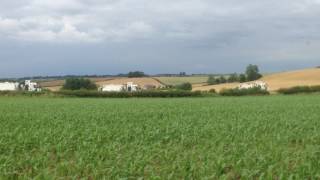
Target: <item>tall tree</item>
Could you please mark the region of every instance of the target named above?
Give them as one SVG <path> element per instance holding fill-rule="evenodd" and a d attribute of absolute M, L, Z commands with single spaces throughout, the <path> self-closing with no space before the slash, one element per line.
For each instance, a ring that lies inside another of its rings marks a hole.
<path fill-rule="evenodd" d="M 240 74 L 239 77 L 239 82 L 244 83 L 242 82 L 246 82 L 246 78 L 245 74 Z"/>
<path fill-rule="evenodd" d="M 249 81 L 253 81 L 261 78 L 263 76 L 259 73 L 259 69 L 257 65 L 253 65 L 251 64 L 247 66 L 246 71 L 247 80 Z"/>

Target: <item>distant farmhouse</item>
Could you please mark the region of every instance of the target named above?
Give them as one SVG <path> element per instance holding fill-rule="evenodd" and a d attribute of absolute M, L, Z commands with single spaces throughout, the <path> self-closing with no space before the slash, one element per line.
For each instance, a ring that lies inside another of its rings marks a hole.
<path fill-rule="evenodd" d="M 0 91 L 16 91 L 23 90 L 33 92 L 37 92 L 41 91 L 41 89 L 36 82 L 31 82 L 31 80 L 26 80 L 26 81 L 22 83 L 14 82 L 0 82 Z"/>
<path fill-rule="evenodd" d="M 135 84 L 132 82 L 128 82 L 125 84 L 113 84 L 103 85 L 100 89 L 100 91 L 107 92 L 122 92 L 120 91 L 134 92 L 139 90 L 139 85 Z"/>
<path fill-rule="evenodd" d="M 263 90 L 268 90 L 268 86 L 267 83 L 266 83 L 262 81 L 256 81 L 252 82 L 249 82 L 240 84 L 238 87 L 240 89 L 244 89 L 257 88 L 261 88 Z"/>
<path fill-rule="evenodd" d="M 157 88 L 162 88 L 165 86 L 157 86 L 153 84 L 146 84 L 142 85 L 136 84 L 133 82 L 128 82 L 124 84 L 116 84 L 118 83 L 103 85 L 99 88 L 100 91 L 105 92 L 123 92 L 121 91 L 128 92 L 134 92 L 144 90 L 153 90 Z"/>
<path fill-rule="evenodd" d="M 14 91 L 19 90 L 19 83 L 13 82 L 0 82 L 0 91 Z"/>

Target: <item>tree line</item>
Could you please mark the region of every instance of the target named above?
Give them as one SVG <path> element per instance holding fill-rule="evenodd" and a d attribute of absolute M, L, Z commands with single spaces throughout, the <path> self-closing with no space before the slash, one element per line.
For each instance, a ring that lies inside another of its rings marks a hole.
<path fill-rule="evenodd" d="M 207 81 L 208 84 L 211 85 L 221 84 L 225 83 L 240 82 L 240 83 L 252 81 L 256 80 L 261 78 L 262 76 L 259 72 L 259 68 L 257 65 L 253 65 L 251 64 L 247 66 L 245 73 L 240 74 L 234 73 L 232 74 L 228 77 L 223 76 L 218 76 L 210 75 Z"/>

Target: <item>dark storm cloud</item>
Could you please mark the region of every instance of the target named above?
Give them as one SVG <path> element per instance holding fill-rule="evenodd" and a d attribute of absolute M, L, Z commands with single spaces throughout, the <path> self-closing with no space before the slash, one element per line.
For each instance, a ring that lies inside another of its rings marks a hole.
<path fill-rule="evenodd" d="M 320 0 L 271 0 L 267 1 L 245 0 L 151 0 L 48 0 L 2 0 L 0 7 L 0 76 L 48 75 L 61 74 L 106 74 L 124 72 L 131 70 L 138 69 L 153 73 L 163 73 L 181 71 L 185 71 L 197 73 L 206 72 L 226 72 L 241 71 L 247 63 L 255 63 L 261 65 L 265 71 L 273 71 L 317 65 L 320 54 L 318 50 L 320 46 Z"/>

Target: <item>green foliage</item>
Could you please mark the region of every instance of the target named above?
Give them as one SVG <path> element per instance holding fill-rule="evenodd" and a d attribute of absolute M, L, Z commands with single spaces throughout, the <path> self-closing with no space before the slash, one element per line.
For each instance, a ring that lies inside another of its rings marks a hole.
<path fill-rule="evenodd" d="M 216 93 L 216 90 L 215 89 L 211 89 L 210 88 L 209 93 Z"/>
<path fill-rule="evenodd" d="M 28 97 L 35 96 L 35 97 L 42 96 L 49 96 L 50 94 L 50 92 L 44 90 L 40 92 L 23 91 L 22 91 L 23 90 L 19 91 L 0 91 L 0 96 L 30 96 Z"/>
<path fill-rule="evenodd" d="M 207 83 L 210 85 L 215 85 L 216 83 L 216 79 L 214 75 L 210 75 L 208 78 Z"/>
<path fill-rule="evenodd" d="M 91 90 L 97 90 L 97 87 L 95 83 L 88 79 L 80 78 L 68 78 L 63 86 L 63 89 L 66 90 L 78 90 L 82 89 Z"/>
<path fill-rule="evenodd" d="M 210 85 L 214 85 L 218 84 L 227 83 L 227 79 L 223 76 L 216 77 L 212 75 L 210 75 L 207 81 L 208 84 Z"/>
<path fill-rule="evenodd" d="M 220 76 L 219 78 L 219 82 L 222 84 L 227 82 L 226 78 L 224 76 Z"/>
<path fill-rule="evenodd" d="M 133 72 L 129 72 L 128 75 L 129 78 L 134 78 L 145 77 L 146 76 L 144 72 L 139 71 L 135 71 Z"/>
<path fill-rule="evenodd" d="M 230 83 L 237 82 L 239 82 L 239 77 L 237 73 L 234 73 L 229 76 L 227 81 Z"/>
<path fill-rule="evenodd" d="M 247 81 L 246 75 L 244 74 L 240 74 L 239 77 L 239 82 L 242 83 Z"/>
<path fill-rule="evenodd" d="M 320 95 L 299 95 L 297 96 L 239 97 L 164 99 L 102 99 L 57 98 L 0 97 L 0 179 L 318 179 L 320 166 L 319 157 L 319 150 L 320 128 L 319 123 Z"/>
<path fill-rule="evenodd" d="M 253 65 L 251 64 L 247 66 L 246 71 L 247 81 L 253 81 L 261 78 L 263 76 L 259 73 L 259 69 L 257 65 Z"/>
<path fill-rule="evenodd" d="M 242 82 L 253 81 L 261 78 L 263 76 L 259 73 L 259 69 L 257 65 L 251 65 L 251 64 L 247 66 L 245 74 L 241 74 L 239 75 L 236 73 L 231 74 L 227 79 L 223 76 L 221 76 L 217 78 L 216 77 L 212 75 L 208 78 L 207 82 L 209 85 L 213 85 L 220 84 L 228 82 L 228 83 L 239 82 L 244 83 Z"/>
<path fill-rule="evenodd" d="M 168 98 L 173 97 L 199 97 L 202 95 L 201 92 L 195 92 L 179 90 L 180 91 L 174 90 L 176 91 L 147 91 L 127 92 L 103 92 L 93 91 L 80 90 L 76 91 L 62 91 L 56 92 L 56 95 L 62 96 L 73 97 L 88 97 L 109 98 L 130 98 L 135 97 L 137 98 L 154 97 Z"/>
<path fill-rule="evenodd" d="M 240 96 L 257 95 L 269 95 L 269 92 L 266 90 L 264 90 L 258 87 L 253 87 L 255 88 L 243 89 L 236 88 L 232 89 L 224 89 L 219 92 L 220 95 L 225 96 Z"/>
<path fill-rule="evenodd" d="M 180 90 L 191 91 L 192 89 L 192 84 L 190 83 L 184 83 L 179 85 L 178 86 L 177 84 L 176 89 Z"/>
<path fill-rule="evenodd" d="M 279 88 L 278 93 L 283 94 L 290 94 L 307 93 L 311 93 L 320 92 L 320 86 L 295 86 L 297 87 L 287 88 L 280 89 Z"/>

